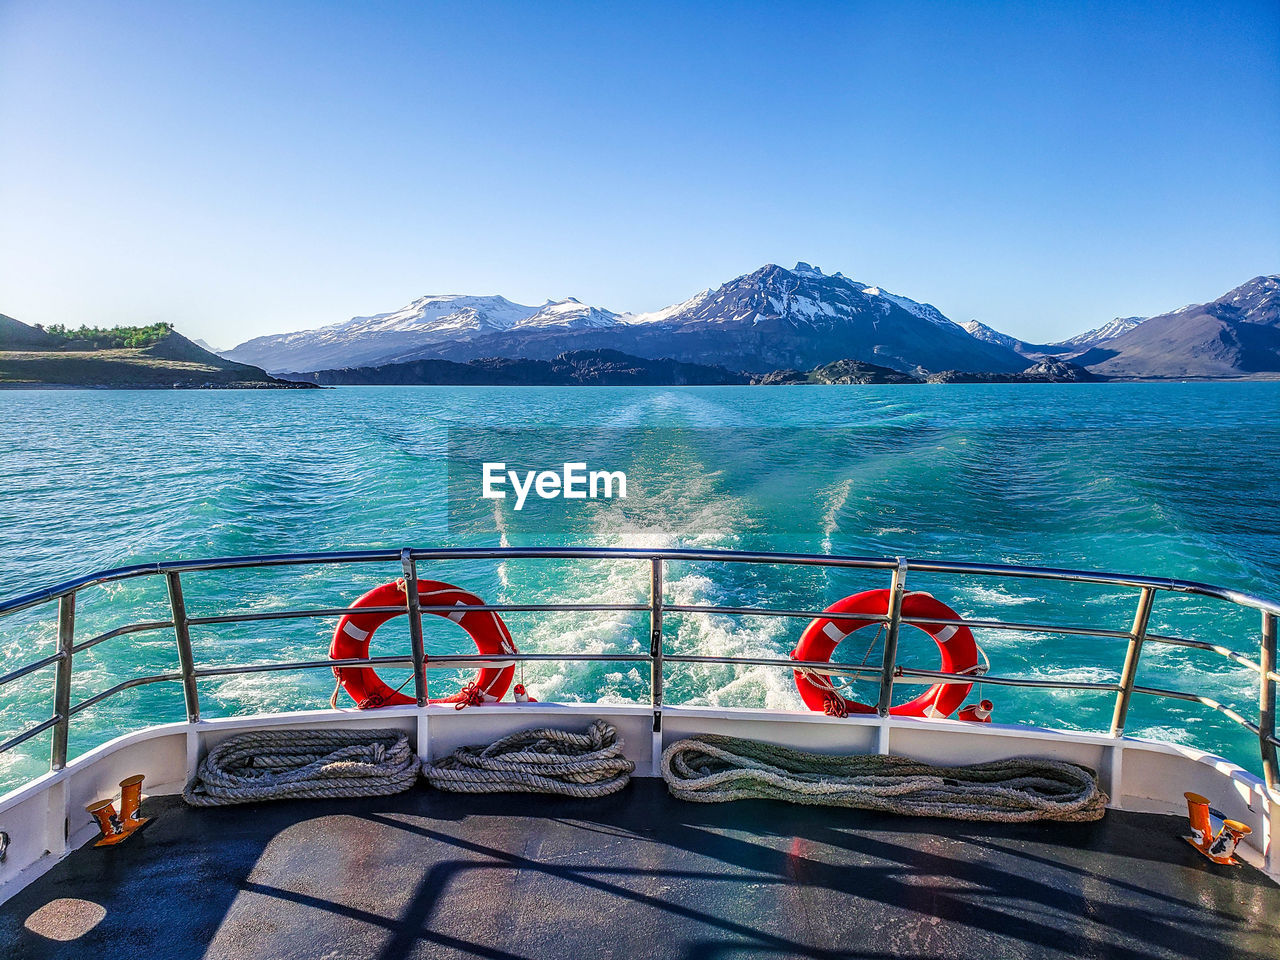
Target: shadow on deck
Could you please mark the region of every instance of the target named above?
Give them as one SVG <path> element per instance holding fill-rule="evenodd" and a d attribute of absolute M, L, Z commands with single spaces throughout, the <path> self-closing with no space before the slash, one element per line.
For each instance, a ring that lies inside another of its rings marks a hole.
<path fill-rule="evenodd" d="M 613 797 L 592 801 L 513 795 L 468 798 L 419 788 L 401 796 L 365 800 L 292 802 L 193 811 L 174 798 L 149 799 L 143 813 L 158 818 L 119 848 L 83 848 L 0 908 L 0 956 L 17 960 L 122 956 L 169 958 L 554 958 L 918 957 L 951 960 L 998 957 L 1235 958 L 1271 960 L 1280 955 L 1280 888 L 1252 868 L 1214 867 L 1179 839 L 1186 825 L 1177 819 L 1111 811 L 1099 825 L 996 825 L 909 818 L 760 801 L 700 806 L 671 799 L 661 781 L 644 779 Z"/>

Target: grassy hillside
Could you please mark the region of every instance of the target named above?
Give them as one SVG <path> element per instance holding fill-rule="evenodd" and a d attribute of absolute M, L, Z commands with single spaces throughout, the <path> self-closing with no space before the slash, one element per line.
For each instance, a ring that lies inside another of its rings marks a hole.
<path fill-rule="evenodd" d="M 73 331 L 59 325 L 43 330 L 6 317 L 0 317 L 0 388 L 48 387 L 143 388 L 278 388 L 315 387 L 270 377 L 260 368 L 225 360 L 187 340 L 165 323 L 144 327 L 93 328 L 83 327 Z"/>

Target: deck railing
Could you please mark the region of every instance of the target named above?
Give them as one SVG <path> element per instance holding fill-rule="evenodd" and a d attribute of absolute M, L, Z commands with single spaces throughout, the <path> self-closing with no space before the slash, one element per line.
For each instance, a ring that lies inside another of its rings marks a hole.
<path fill-rule="evenodd" d="M 0 674 L 0 687 L 42 669 L 55 668 L 52 715 L 0 743 L 0 754 L 52 729 L 51 770 L 61 770 L 66 764 L 70 723 L 77 714 L 130 688 L 161 682 L 182 682 L 187 720 L 200 720 L 199 679 L 275 671 L 387 666 L 412 668 L 416 704 L 427 703 L 426 669 L 485 664 L 540 661 L 650 663 L 650 697 L 655 731 L 661 729 L 664 677 L 670 664 L 757 665 L 784 669 L 811 668 L 836 676 L 877 681 L 876 713 L 888 716 L 895 683 L 974 683 L 976 676 L 907 667 L 897 662 L 897 642 L 901 626 L 957 625 L 980 631 L 994 630 L 1127 639 L 1126 654 L 1118 683 L 1036 679 L 982 675 L 980 683 L 1018 687 L 1113 692 L 1116 696 L 1109 735 L 1122 737 L 1133 694 L 1172 698 L 1206 705 L 1251 731 L 1258 739 L 1265 782 L 1273 790 L 1280 788 L 1276 738 L 1277 628 L 1280 604 L 1239 591 L 1196 582 L 1059 569 L 943 561 L 680 549 L 565 548 L 455 548 L 352 551 L 251 556 L 135 565 L 94 573 L 0 603 L 0 617 L 46 604 L 58 604 L 56 651 Z M 362 612 L 407 613 L 411 646 L 408 655 L 197 667 L 190 636 L 192 626 L 315 618 L 337 618 L 348 612 L 346 607 L 305 608 L 192 617 L 187 612 L 181 577 L 192 572 L 337 564 L 398 563 L 407 584 L 416 586 L 419 562 L 453 560 L 583 560 L 637 561 L 648 565 L 648 603 L 485 604 L 467 609 L 498 612 L 647 612 L 650 624 L 649 651 L 636 654 L 465 654 L 429 657 L 425 654 L 421 618 L 424 613 L 457 613 L 457 607 L 420 605 L 417 589 L 407 589 L 405 607 L 362 607 Z M 913 618 L 902 615 L 901 602 L 910 573 L 1055 581 L 1127 588 L 1137 592 L 1133 622 L 1129 630 L 980 619 Z M 881 572 L 889 576 L 890 602 L 886 615 L 837 614 L 808 610 L 667 603 L 663 588 L 666 565 L 671 562 L 794 565 Z M 762 657 L 677 655 L 664 649 L 664 615 L 672 613 L 764 617 L 849 619 L 885 625 L 885 645 L 881 663 L 872 665 Z M 1136 679 L 1143 648 L 1150 642 L 1210 651 L 1252 670 L 1258 677 L 1258 711 L 1256 723 L 1218 700 L 1197 693 L 1138 685 Z M 1147 629 L 1158 594 L 1191 594 L 1258 611 L 1260 620 L 1257 660 L 1216 643 L 1152 633 Z M 70 702 L 74 656 L 105 641 L 139 632 L 173 630 L 177 670 L 125 680 L 76 703 Z M 170 606 L 170 620 L 130 622 L 77 642 L 75 624 L 77 593 L 101 584 L 163 576 Z"/>

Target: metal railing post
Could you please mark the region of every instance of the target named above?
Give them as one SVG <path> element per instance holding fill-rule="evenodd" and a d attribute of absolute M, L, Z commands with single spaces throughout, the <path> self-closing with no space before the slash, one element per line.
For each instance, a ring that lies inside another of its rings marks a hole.
<path fill-rule="evenodd" d="M 75 592 L 70 592 L 59 599 L 58 612 L 57 653 L 59 657 L 56 667 L 54 699 L 54 716 L 58 719 L 52 733 L 50 770 L 56 771 L 65 768 L 68 749 L 70 714 L 70 702 L 75 620 Z"/>
<path fill-rule="evenodd" d="M 1120 682 L 1121 689 L 1117 695 L 1110 732 L 1111 737 L 1120 738 L 1123 734 L 1134 687 L 1142 649 L 1146 636 L 1154 598 L 1154 589 L 1150 587 L 1142 587 L 1133 622 Z"/>
<path fill-rule="evenodd" d="M 1273 742 L 1276 732 L 1276 685 L 1272 675 L 1277 669 L 1277 616 L 1265 611 L 1262 615 L 1262 627 L 1260 657 L 1261 668 L 1259 730 L 1264 778 L 1267 785 L 1271 790 L 1280 790 L 1280 768 L 1277 763 L 1277 748 Z"/>
<path fill-rule="evenodd" d="M 901 613 L 905 582 L 908 565 L 905 559 L 899 557 L 892 575 L 888 613 L 889 618 L 886 632 L 877 711 L 878 715 L 883 718 L 888 716 L 892 701 L 893 683 L 901 621 Z"/>
<path fill-rule="evenodd" d="M 651 703 L 653 714 L 653 729 L 655 733 L 661 731 L 661 715 L 663 695 L 663 560 L 659 556 L 650 559 L 650 651 L 651 673 Z"/>
<path fill-rule="evenodd" d="M 411 641 L 411 655 L 413 664 L 415 697 L 418 708 L 426 705 L 428 695 L 425 672 L 425 654 L 416 562 L 412 557 L 411 548 L 403 548 L 401 555 L 402 567 L 404 575 L 407 608 Z"/>
<path fill-rule="evenodd" d="M 188 723 L 197 723 L 200 717 L 199 695 L 196 681 L 194 659 L 190 636 L 189 624 L 179 572 L 174 571 L 165 573 L 182 679 L 185 705 Z"/>

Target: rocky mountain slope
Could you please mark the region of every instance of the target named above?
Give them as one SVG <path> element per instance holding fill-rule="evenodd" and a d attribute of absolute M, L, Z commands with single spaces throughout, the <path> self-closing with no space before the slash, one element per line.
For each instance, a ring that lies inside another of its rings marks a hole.
<path fill-rule="evenodd" d="M 1151 318 L 1123 334 L 1094 347 L 1075 358 L 1075 362 L 1108 377 L 1145 378 L 1215 378 L 1280 373 L 1280 275 L 1258 276 L 1210 303 L 1194 305 Z"/>
<path fill-rule="evenodd" d="M 508 329 L 537 312 L 537 308 L 514 303 L 500 296 L 424 296 L 394 312 L 359 317 L 313 330 L 255 338 L 221 354 L 228 359 L 261 366 L 273 372 L 384 363 L 422 349 L 426 345 L 445 340 L 465 340 Z"/>
<path fill-rule="evenodd" d="M 1007 347 L 1027 358 L 1061 357 L 1068 358 L 1079 355 L 1094 346 L 1098 346 L 1127 332 L 1142 323 L 1147 318 L 1137 317 L 1114 318 L 1107 323 L 1063 341 L 1045 344 L 1029 343 L 1003 333 L 976 320 L 971 320 L 961 325 L 967 332 L 977 339 Z"/>
<path fill-rule="evenodd" d="M 1091 347 L 1104 343 L 1124 334 L 1142 324 L 1148 318 L 1134 316 L 1130 317 L 1118 317 L 1099 327 L 1050 346 L 1067 348 L 1080 352 Z"/>

